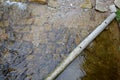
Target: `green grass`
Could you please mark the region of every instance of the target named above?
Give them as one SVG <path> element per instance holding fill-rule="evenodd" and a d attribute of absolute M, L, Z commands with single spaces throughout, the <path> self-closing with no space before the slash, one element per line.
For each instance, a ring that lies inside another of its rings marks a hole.
<path fill-rule="evenodd" d="M 120 9 L 118 10 L 117 10 L 116 14 L 116 18 L 119 23 L 120 21 Z"/>

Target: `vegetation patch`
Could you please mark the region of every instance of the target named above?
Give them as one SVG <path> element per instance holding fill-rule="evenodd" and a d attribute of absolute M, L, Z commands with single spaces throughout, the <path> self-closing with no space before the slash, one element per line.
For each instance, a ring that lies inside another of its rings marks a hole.
<path fill-rule="evenodd" d="M 117 10 L 116 14 L 116 18 L 119 23 L 120 23 L 120 9 L 118 10 Z"/>

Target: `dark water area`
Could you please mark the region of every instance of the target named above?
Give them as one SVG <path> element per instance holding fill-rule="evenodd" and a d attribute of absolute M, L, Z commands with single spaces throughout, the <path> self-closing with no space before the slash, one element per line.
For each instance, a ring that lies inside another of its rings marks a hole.
<path fill-rule="evenodd" d="M 106 30 L 101 33 L 101 35 L 94 40 L 94 45 L 92 47 L 88 47 L 88 49 L 84 52 L 86 53 L 85 56 L 85 63 L 82 65 L 84 65 L 84 69 L 87 75 L 81 80 L 120 80 L 120 48 L 119 50 L 120 44 L 120 33 L 118 25 L 116 20 L 114 20 L 108 27 Z"/>

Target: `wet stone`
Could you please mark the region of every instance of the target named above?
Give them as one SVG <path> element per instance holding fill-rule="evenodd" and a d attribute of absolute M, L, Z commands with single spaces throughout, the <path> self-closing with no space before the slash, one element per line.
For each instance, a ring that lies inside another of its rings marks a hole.
<path fill-rule="evenodd" d="M 32 55 L 28 55 L 26 58 L 26 60 L 31 60 L 36 56 Z"/>
<path fill-rule="evenodd" d="M 8 32 L 8 37 L 11 41 L 15 41 L 15 33 L 11 32 L 9 34 Z"/>
<path fill-rule="evenodd" d="M 34 4 L 29 6 L 29 9 L 31 9 L 31 15 L 32 17 L 38 16 L 39 18 L 40 16 L 42 17 L 43 15 L 46 15 L 49 12 L 47 11 L 47 6 L 39 5 L 39 4 L 37 5 L 37 4 Z M 41 7 L 40 9 L 39 7 Z M 34 8 L 34 9 L 33 9 Z M 42 15 L 42 16 L 41 15 Z"/>
<path fill-rule="evenodd" d="M 9 26 L 8 28 L 7 26 L 5 30 L 8 35 L 8 39 L 14 41 L 15 39 L 15 33 L 12 27 Z"/>
<path fill-rule="evenodd" d="M 50 32 L 52 30 L 51 25 L 52 24 L 46 23 L 43 25 L 46 32 Z"/>
<path fill-rule="evenodd" d="M 114 2 L 117 7 L 120 8 L 120 0 L 115 0 Z"/>
<path fill-rule="evenodd" d="M 31 28 L 30 26 L 13 26 L 15 27 L 11 27 L 13 28 L 15 32 L 20 33 L 26 33 L 30 32 Z"/>
<path fill-rule="evenodd" d="M 32 41 L 33 39 L 33 34 L 31 33 L 27 33 L 22 35 L 22 40 L 27 41 Z"/>
<path fill-rule="evenodd" d="M 55 52 L 55 46 L 56 48 L 55 44 L 49 43 L 48 43 L 46 48 L 46 52 L 47 54 L 51 54 L 51 53 Z"/>
<path fill-rule="evenodd" d="M 21 41 L 9 42 L 8 40 L 7 45 L 8 43 L 7 48 L 10 50 L 18 50 L 21 45 L 22 42 Z"/>
<path fill-rule="evenodd" d="M 21 55 L 27 55 L 32 53 L 33 49 L 33 44 L 32 43 L 27 41 L 23 41 L 18 51 Z"/>
<path fill-rule="evenodd" d="M 48 6 L 54 8 L 58 7 L 59 5 L 57 1 L 58 0 L 49 0 L 48 2 Z"/>
<path fill-rule="evenodd" d="M 53 32 L 49 32 L 48 35 L 48 39 L 49 37 L 48 41 L 50 42 L 54 42 L 55 40 L 55 33 Z"/>
<path fill-rule="evenodd" d="M 105 12 L 108 11 L 107 6 L 105 3 L 100 1 L 101 0 L 96 0 L 96 2 L 95 9 L 101 12 Z"/>
<path fill-rule="evenodd" d="M 20 55 L 14 55 L 16 56 L 12 57 L 12 59 L 11 63 L 12 61 L 11 65 L 13 66 L 10 66 L 15 68 L 17 67 L 15 66 L 20 67 L 21 64 L 24 68 L 25 65 L 24 60 L 25 60 L 25 56 L 23 56 L 19 54 Z M 23 63 L 23 64 L 22 65 L 22 63 Z"/>
<path fill-rule="evenodd" d="M 0 40 L 4 40 L 8 38 L 8 34 L 6 32 L 5 34 L 5 29 L 0 29 L 0 37 L 1 35 Z"/>
<path fill-rule="evenodd" d="M 37 57 L 38 55 L 41 60 L 42 56 L 44 56 L 46 51 L 46 46 L 47 48 L 46 44 L 39 44 L 39 46 L 34 49 L 34 53 Z"/>
<path fill-rule="evenodd" d="M 9 22 L 7 21 L 0 21 L 0 27 L 3 28 L 8 27 L 9 26 Z"/>
<path fill-rule="evenodd" d="M 86 1 L 79 6 L 82 8 L 87 9 L 91 9 L 92 7 L 92 2 L 89 0 L 84 0 Z"/>
<path fill-rule="evenodd" d="M 21 40 L 23 36 L 23 34 L 21 33 L 16 33 L 15 31 L 15 36 L 16 40 Z"/>
<path fill-rule="evenodd" d="M 66 50 L 66 46 L 61 44 L 56 44 L 56 54 L 68 54 L 68 52 Z"/>
<path fill-rule="evenodd" d="M 61 43 L 64 37 L 64 33 L 65 35 L 68 30 L 67 29 L 67 28 L 60 27 L 59 29 L 55 30 L 55 32 L 56 36 L 55 34 L 56 42 L 57 42 L 61 41 Z"/>

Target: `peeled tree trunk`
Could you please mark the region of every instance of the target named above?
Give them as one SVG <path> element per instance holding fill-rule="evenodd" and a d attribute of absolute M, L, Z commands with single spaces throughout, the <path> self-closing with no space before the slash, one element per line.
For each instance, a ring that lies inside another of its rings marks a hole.
<path fill-rule="evenodd" d="M 66 59 L 63 60 L 60 64 L 61 65 L 57 65 L 59 66 L 50 74 L 49 75 L 45 80 L 53 80 L 68 66 L 78 55 L 79 57 L 79 54 L 93 41 L 106 27 L 110 24 L 108 23 L 112 23 L 111 22 L 116 16 L 115 12 L 114 14 L 113 12 L 108 18 L 101 23 L 101 25 L 100 25 L 87 37 L 71 52 Z"/>

